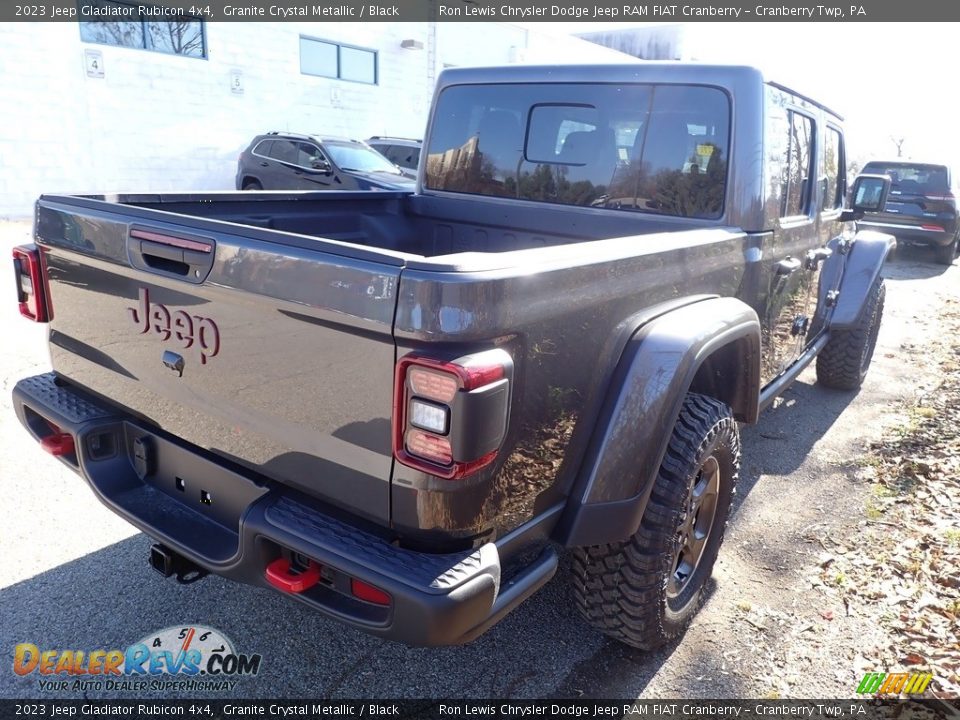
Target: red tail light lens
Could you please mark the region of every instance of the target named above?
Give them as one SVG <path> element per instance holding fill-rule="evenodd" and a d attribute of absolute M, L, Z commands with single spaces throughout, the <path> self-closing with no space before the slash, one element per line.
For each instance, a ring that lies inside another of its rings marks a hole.
<path fill-rule="evenodd" d="M 409 371 L 408 378 L 412 391 L 418 396 L 444 403 L 451 402 L 459 389 L 458 376 L 443 372 L 439 372 L 420 366 L 412 366 Z"/>
<path fill-rule="evenodd" d="M 43 271 L 42 260 L 39 249 L 34 245 L 26 245 L 13 248 L 13 258 L 15 277 L 15 286 L 17 291 L 20 314 L 30 320 L 43 323 L 49 322 L 51 314 L 49 310 L 46 276 Z"/>
<path fill-rule="evenodd" d="M 936 225 L 932 225 L 926 224 L 921 226 L 923 230 L 939 232 L 945 231 L 943 227 Z"/>
<path fill-rule="evenodd" d="M 441 465 L 449 465 L 453 462 L 452 451 L 449 439 L 411 428 L 405 435 L 405 448 L 411 453 L 416 456 L 428 459 Z"/>
<path fill-rule="evenodd" d="M 375 604 L 385 606 L 389 606 L 391 602 L 391 598 L 389 594 L 384 591 L 358 579 L 352 577 L 351 582 L 351 592 L 353 596 L 361 600 Z"/>
<path fill-rule="evenodd" d="M 496 457 L 506 431 L 512 359 L 506 351 L 497 349 L 462 357 L 450 362 L 417 356 L 407 356 L 398 363 L 395 382 L 393 449 L 395 458 L 404 465 L 445 479 L 460 479 L 490 464 Z"/>

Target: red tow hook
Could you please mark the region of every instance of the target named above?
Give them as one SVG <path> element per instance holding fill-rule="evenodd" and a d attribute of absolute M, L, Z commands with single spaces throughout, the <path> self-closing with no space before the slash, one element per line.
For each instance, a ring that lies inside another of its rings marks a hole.
<path fill-rule="evenodd" d="M 265 575 L 268 582 L 281 591 L 291 593 L 301 593 L 311 588 L 321 579 L 321 566 L 311 560 L 309 567 L 296 573 L 291 571 L 290 561 L 283 557 L 279 557 L 266 566 Z"/>
<path fill-rule="evenodd" d="M 52 431 L 51 434 L 40 439 L 41 448 L 45 451 L 56 457 L 60 457 L 74 453 L 75 447 L 73 437 L 68 433 L 64 433 L 56 426 L 48 422 L 48 424 Z"/>

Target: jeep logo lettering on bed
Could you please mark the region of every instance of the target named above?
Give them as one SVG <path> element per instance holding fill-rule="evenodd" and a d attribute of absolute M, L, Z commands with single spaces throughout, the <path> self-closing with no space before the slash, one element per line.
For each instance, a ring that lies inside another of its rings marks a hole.
<path fill-rule="evenodd" d="M 140 287 L 139 292 L 139 307 L 127 309 L 131 319 L 139 328 L 139 334 L 145 334 L 152 331 L 160 336 L 162 341 L 166 341 L 173 337 L 185 349 L 190 348 L 196 343 L 200 352 L 201 364 L 206 364 L 207 360 L 218 355 L 220 347 L 220 336 L 218 327 L 213 319 L 197 315 L 191 315 L 182 310 L 171 311 L 163 304 L 150 302 L 149 289 Z"/>

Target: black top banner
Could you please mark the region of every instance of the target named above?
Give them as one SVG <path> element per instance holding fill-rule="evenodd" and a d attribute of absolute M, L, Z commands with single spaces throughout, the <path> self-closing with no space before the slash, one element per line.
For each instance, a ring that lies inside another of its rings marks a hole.
<path fill-rule="evenodd" d="M 450 700 L 346 700 L 317 699 L 253 700 L 236 699 L 227 701 L 203 699 L 170 701 L 156 700 L 0 700 L 0 720 L 19 718 L 121 717 L 142 720 L 177 717 L 188 718 L 297 718 L 303 720 L 326 720 L 330 718 L 370 719 L 405 718 L 423 720 L 446 720 L 452 718 L 507 720 L 618 718 L 644 720 L 723 720 L 796 718 L 802 720 L 848 719 L 875 720 L 945 720 L 956 717 L 960 707 L 957 700 L 946 701 L 932 698 L 920 698 L 908 700 L 703 700 L 670 700 L 648 701 L 614 700 L 512 700 L 506 699 Z"/>
<path fill-rule="evenodd" d="M 0 21 L 93 21 L 154 20 L 183 21 L 197 18 L 212 22 L 359 21 L 418 21 L 581 22 L 586 21 L 669 22 L 724 21 L 753 22 L 790 21 L 821 22 L 869 22 L 960 21 L 960 3 L 940 0 L 915 0 L 907 4 L 896 0 L 862 0 L 858 3 L 827 0 L 827 4 L 789 0 L 780 3 L 766 0 L 699 2 L 668 4 L 644 2 L 598 2 L 587 0 L 272 0 L 163 0 L 159 3 L 139 3 L 128 0 L 105 2 L 93 0 L 36 0 L 32 2 L 5 2 L 0 5 Z"/>

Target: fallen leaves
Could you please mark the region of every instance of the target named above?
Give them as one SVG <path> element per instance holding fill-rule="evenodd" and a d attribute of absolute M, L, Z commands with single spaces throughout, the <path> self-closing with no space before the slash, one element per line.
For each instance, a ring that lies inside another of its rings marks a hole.
<path fill-rule="evenodd" d="M 818 557 L 818 575 L 809 579 L 811 587 L 829 597 L 841 596 L 847 614 L 871 615 L 889 634 L 889 644 L 855 660 L 856 669 L 896 671 L 897 666 L 932 672 L 935 678 L 930 691 L 939 696 L 956 697 L 960 692 L 960 480 L 960 376 L 949 374 L 938 388 L 926 392 L 882 441 L 871 443 L 867 457 L 857 463 L 859 475 L 871 485 L 862 523 L 845 542 L 830 538 L 831 547 L 820 541 L 825 552 Z M 960 345 L 926 349 L 935 363 L 937 353 L 957 355 Z M 960 317 L 950 315 L 951 329 L 941 337 L 960 336 Z M 832 610 L 821 611 L 823 619 L 833 620 Z"/>
<path fill-rule="evenodd" d="M 902 658 L 902 662 L 907 665 L 917 665 L 926 663 L 925 658 L 917 653 L 911 652 Z"/>

